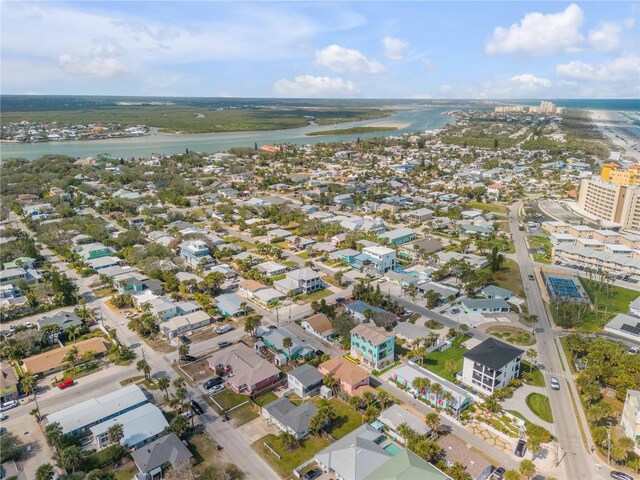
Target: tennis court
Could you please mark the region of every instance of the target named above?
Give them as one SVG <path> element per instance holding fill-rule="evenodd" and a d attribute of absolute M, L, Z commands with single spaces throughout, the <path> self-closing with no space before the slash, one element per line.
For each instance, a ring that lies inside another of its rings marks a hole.
<path fill-rule="evenodd" d="M 585 302 L 589 303 L 589 298 L 586 293 L 579 280 L 574 277 L 562 275 L 554 275 L 546 273 L 545 276 L 545 283 L 551 300 L 561 300 L 573 302 Z"/>

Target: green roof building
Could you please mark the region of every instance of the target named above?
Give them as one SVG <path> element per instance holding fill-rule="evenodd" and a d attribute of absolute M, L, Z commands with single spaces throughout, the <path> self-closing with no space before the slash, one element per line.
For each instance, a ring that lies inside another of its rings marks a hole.
<path fill-rule="evenodd" d="M 406 449 L 403 449 L 367 476 L 364 480 L 414 480 L 418 479 L 423 480 L 453 480 L 440 470 L 411 451 Z"/>

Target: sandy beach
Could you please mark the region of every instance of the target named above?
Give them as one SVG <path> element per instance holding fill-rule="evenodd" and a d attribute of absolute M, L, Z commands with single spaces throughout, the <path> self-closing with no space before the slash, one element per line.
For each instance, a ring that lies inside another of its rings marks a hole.
<path fill-rule="evenodd" d="M 603 110 L 588 110 L 591 118 L 598 128 L 617 148 L 622 154 L 623 159 L 631 161 L 640 162 L 640 138 L 632 134 L 627 128 L 630 127 L 626 120 L 614 112 Z"/>
<path fill-rule="evenodd" d="M 374 122 L 366 124 L 365 126 L 370 127 L 394 127 L 400 129 L 408 128 L 412 124 L 409 122 L 403 122 L 388 120 L 381 119 L 381 120 Z"/>

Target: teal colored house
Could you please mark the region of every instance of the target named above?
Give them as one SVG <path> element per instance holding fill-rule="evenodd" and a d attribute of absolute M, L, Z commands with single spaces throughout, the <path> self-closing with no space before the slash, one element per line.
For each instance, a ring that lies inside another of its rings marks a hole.
<path fill-rule="evenodd" d="M 401 245 L 412 241 L 417 238 L 416 233 L 412 229 L 406 228 L 400 228 L 398 229 L 392 230 L 379 235 L 380 238 L 387 238 L 390 244 L 397 245 Z"/>
<path fill-rule="evenodd" d="M 109 256 L 114 253 L 114 250 L 106 246 L 101 243 L 96 242 L 94 243 L 86 244 L 78 246 L 76 250 L 77 252 L 83 259 L 88 260 L 100 258 L 104 257 Z"/>
<path fill-rule="evenodd" d="M 351 249 L 345 249 L 339 251 L 335 253 L 335 258 L 344 262 L 349 265 L 354 265 L 356 257 L 361 253 L 357 250 Z"/>
<path fill-rule="evenodd" d="M 358 359 L 362 365 L 371 369 L 380 370 L 394 363 L 395 357 L 395 334 L 373 325 L 363 323 L 358 325 L 351 330 L 351 357 Z"/>

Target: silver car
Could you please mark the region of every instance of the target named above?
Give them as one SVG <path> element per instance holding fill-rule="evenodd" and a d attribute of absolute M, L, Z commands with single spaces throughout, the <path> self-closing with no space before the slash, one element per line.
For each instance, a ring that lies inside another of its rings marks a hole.
<path fill-rule="evenodd" d="M 550 381 L 552 390 L 560 390 L 560 384 L 557 378 L 553 377 L 551 377 Z"/>

